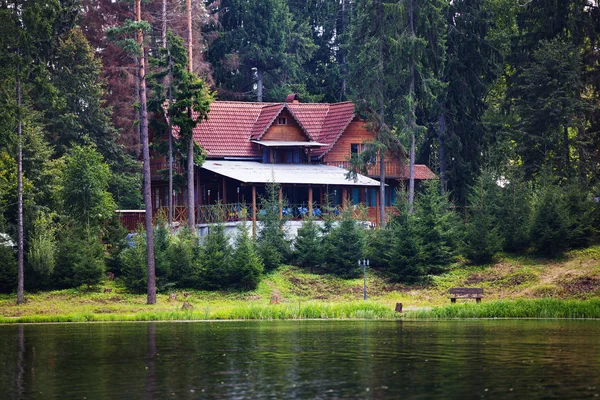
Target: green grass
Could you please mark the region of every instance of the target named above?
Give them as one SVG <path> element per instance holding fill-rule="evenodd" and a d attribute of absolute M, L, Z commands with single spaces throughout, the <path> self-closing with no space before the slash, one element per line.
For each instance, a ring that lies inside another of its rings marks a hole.
<path fill-rule="evenodd" d="M 561 318 L 565 319 L 582 318 L 600 318 L 600 299 L 586 300 L 530 299 L 521 299 L 519 300 L 503 300 L 478 304 L 474 303 L 464 303 L 432 308 L 428 310 L 411 311 L 405 314 L 406 318 L 422 319 L 491 318 Z"/>
<path fill-rule="evenodd" d="M 301 302 L 295 304 L 275 304 L 271 305 L 243 304 L 214 308 L 208 307 L 198 310 L 183 311 L 176 309 L 169 311 L 144 311 L 133 314 L 106 314 L 84 313 L 47 315 L 32 315 L 13 318 L 0 317 L 0 323 L 34 323 L 67 322 L 116 321 L 163 321 L 186 320 L 271 320 L 294 319 L 393 319 L 401 317 L 391 309 L 381 304 L 370 302 L 362 302 L 341 303 Z"/>

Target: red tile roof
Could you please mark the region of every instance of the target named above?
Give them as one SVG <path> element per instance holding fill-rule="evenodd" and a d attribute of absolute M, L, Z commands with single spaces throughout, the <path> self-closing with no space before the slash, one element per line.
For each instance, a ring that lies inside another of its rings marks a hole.
<path fill-rule="evenodd" d="M 255 103 L 247 102 L 215 101 L 211 105 L 207 121 L 201 121 L 194 130 L 194 140 L 206 150 L 209 157 L 257 157 L 261 155 L 257 146 L 250 142 L 251 139 L 259 139 L 268 129 L 282 110 L 286 107 L 311 139 L 328 145 L 312 154 L 320 156 L 326 153 L 337 140 L 354 117 L 354 105 L 349 102 L 330 104 L 304 103 Z"/>
<path fill-rule="evenodd" d="M 438 179 L 434 172 L 429 169 L 427 165 L 421 164 L 415 164 L 415 180 L 423 180 Z M 410 177 L 410 170 L 408 165 L 405 165 L 399 178 L 399 179 L 408 180 Z"/>

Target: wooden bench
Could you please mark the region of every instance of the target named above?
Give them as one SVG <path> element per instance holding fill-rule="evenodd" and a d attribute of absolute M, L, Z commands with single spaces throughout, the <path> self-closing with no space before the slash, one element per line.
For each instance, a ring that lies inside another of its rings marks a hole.
<path fill-rule="evenodd" d="M 467 299 L 475 299 L 477 303 L 480 303 L 484 293 L 483 288 L 451 288 L 449 291 L 451 303 L 456 303 L 456 298 Z"/>

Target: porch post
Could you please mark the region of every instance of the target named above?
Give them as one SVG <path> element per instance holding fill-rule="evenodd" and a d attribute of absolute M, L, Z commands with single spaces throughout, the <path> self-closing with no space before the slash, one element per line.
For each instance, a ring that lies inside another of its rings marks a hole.
<path fill-rule="evenodd" d="M 380 215 L 379 211 L 380 203 L 380 196 L 376 196 L 376 210 L 377 208 L 376 217 L 376 222 L 378 228 L 380 225 Z"/>
<path fill-rule="evenodd" d="M 343 209 L 346 204 L 348 195 L 347 189 L 348 188 L 344 187 L 342 189 L 342 202 L 341 200 L 342 206 Z"/>
<path fill-rule="evenodd" d="M 256 186 L 252 184 L 252 232 L 253 238 L 256 238 L 257 225 L 256 220 L 257 213 L 256 200 Z"/>
<path fill-rule="evenodd" d="M 312 186 L 309 185 L 308 188 L 308 213 L 310 218 L 312 218 L 313 214 L 313 190 Z"/>
<path fill-rule="evenodd" d="M 222 198 L 223 204 L 227 204 L 227 200 L 226 183 L 226 179 L 224 175 L 222 178 Z"/>
<path fill-rule="evenodd" d="M 282 187 L 280 183 L 279 188 L 279 216 L 280 220 L 282 219 L 283 203 L 283 198 Z"/>

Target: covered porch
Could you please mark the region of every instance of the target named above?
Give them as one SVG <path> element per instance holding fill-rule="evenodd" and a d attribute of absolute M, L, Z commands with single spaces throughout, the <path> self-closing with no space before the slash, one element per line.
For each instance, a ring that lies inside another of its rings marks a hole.
<path fill-rule="evenodd" d="M 360 217 L 379 224 L 377 209 L 379 205 L 379 181 L 359 174 L 355 179 L 346 179 L 347 171 L 341 167 L 313 164 L 270 164 L 251 161 L 207 160 L 197 172 L 194 206 L 197 224 L 234 221 L 245 218 L 251 221 L 260 220 L 261 208 L 261 198 L 265 197 L 266 184 L 273 182 L 279 183 L 280 215 L 288 219 L 301 220 L 310 216 L 315 219 L 335 218 L 339 215 L 344 204 L 348 202 L 356 206 L 363 205 L 354 209 L 366 215 Z M 152 187 L 155 194 L 154 215 L 167 218 L 168 203 L 167 191 L 164 185 L 156 184 Z M 186 220 L 188 206 L 185 202 L 187 195 L 175 196 L 173 220 L 181 222 Z M 395 199 L 395 192 L 388 187 L 385 206 L 391 206 Z"/>

